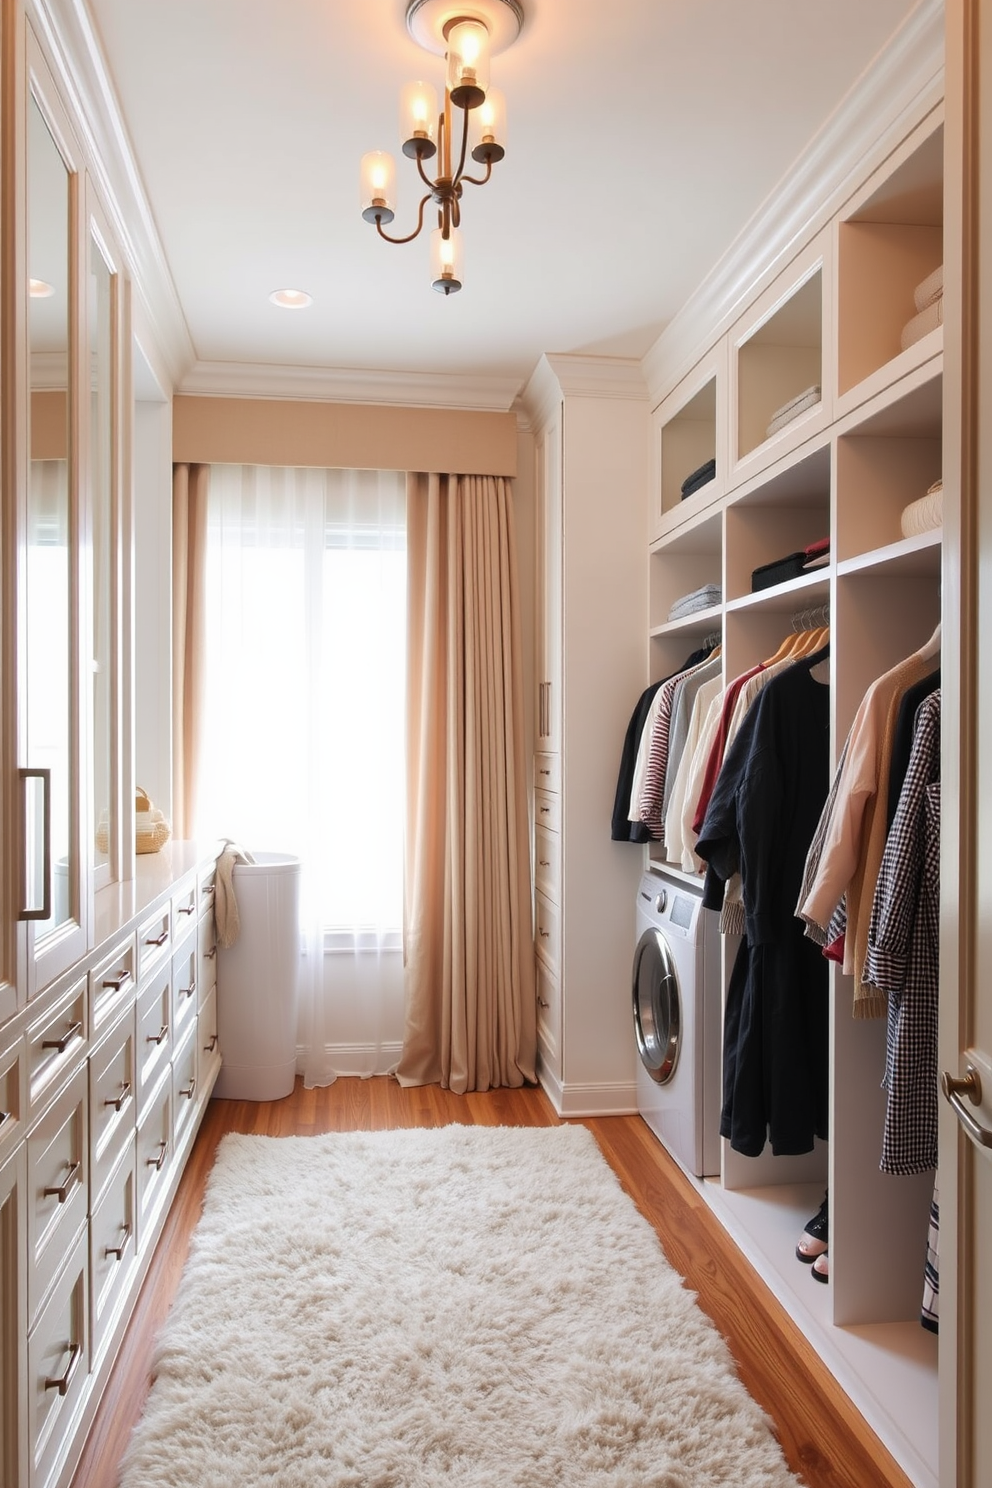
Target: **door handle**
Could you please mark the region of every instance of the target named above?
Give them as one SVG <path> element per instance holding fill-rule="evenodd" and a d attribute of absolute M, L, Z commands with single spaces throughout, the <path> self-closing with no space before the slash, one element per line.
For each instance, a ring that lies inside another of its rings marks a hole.
<path fill-rule="evenodd" d="M 982 1098 L 982 1086 L 979 1071 L 969 1063 L 964 1077 L 955 1076 L 946 1070 L 941 1072 L 940 1083 L 942 1093 L 952 1108 L 959 1122 L 971 1140 L 981 1147 L 992 1148 L 992 1131 L 981 1123 L 965 1103 L 965 1096 L 973 1106 L 980 1106 Z"/>
<path fill-rule="evenodd" d="M 31 920 L 46 921 L 52 917 L 52 872 L 51 849 L 52 823 L 51 796 L 51 771 L 47 768 L 32 768 L 22 767 L 19 771 L 20 781 L 24 783 L 31 779 L 39 779 L 42 784 L 42 904 L 34 908 L 25 902 L 18 910 L 18 919 L 27 921 Z M 28 835 L 28 813 L 25 793 L 22 800 L 23 819 L 22 828 L 24 887 L 23 897 L 25 901 L 29 898 Z"/>

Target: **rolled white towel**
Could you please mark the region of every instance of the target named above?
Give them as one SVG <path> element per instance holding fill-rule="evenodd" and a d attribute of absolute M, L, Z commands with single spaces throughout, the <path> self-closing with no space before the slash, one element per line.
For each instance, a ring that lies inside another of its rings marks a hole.
<path fill-rule="evenodd" d="M 906 350 L 925 336 L 943 324 L 943 303 L 941 294 L 924 309 L 912 318 L 903 328 L 900 342 L 902 351 Z"/>
<path fill-rule="evenodd" d="M 925 495 L 907 506 L 901 514 L 901 529 L 903 537 L 912 537 L 942 526 L 942 481 L 938 481 L 931 486 Z"/>
<path fill-rule="evenodd" d="M 941 264 L 917 286 L 914 292 L 914 301 L 916 312 L 922 312 L 943 293 L 943 264 Z"/>

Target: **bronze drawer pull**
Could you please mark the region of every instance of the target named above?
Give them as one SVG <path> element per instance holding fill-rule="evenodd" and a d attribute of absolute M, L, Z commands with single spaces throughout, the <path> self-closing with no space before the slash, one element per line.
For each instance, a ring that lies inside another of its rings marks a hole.
<path fill-rule="evenodd" d="M 542 805 L 539 809 L 541 814 L 550 814 L 551 808 Z"/>
<path fill-rule="evenodd" d="M 168 1035 L 169 1027 L 167 1024 L 161 1026 L 159 1033 L 156 1035 L 150 1035 L 146 1036 L 146 1041 L 160 1045 Z"/>
<path fill-rule="evenodd" d="M 128 1080 L 122 1083 L 120 1094 L 116 1097 L 105 1098 L 103 1102 L 104 1106 L 113 1106 L 115 1110 L 119 1113 L 131 1094 L 131 1084 Z"/>
<path fill-rule="evenodd" d="M 539 934 L 541 938 L 549 938 L 550 932 L 542 927 L 539 927 Z"/>
<path fill-rule="evenodd" d="M 44 1040 L 41 1045 L 42 1049 L 53 1049 L 61 1053 L 65 1051 L 74 1038 L 82 1035 L 83 1023 L 77 1020 L 59 1039 Z"/>
<path fill-rule="evenodd" d="M 145 945 L 159 947 L 165 944 L 169 937 L 169 932 L 166 928 L 158 937 L 146 938 Z"/>
<path fill-rule="evenodd" d="M 218 1042 L 218 1034 L 215 1032 L 212 1036 L 209 1043 L 204 1046 L 204 1052 L 211 1053 L 216 1049 Z"/>
<path fill-rule="evenodd" d="M 122 1258 L 131 1235 L 131 1227 L 129 1222 L 125 1222 L 123 1226 L 120 1242 L 117 1246 L 105 1246 L 104 1251 L 105 1259 L 114 1256 L 119 1262 Z"/>
<path fill-rule="evenodd" d="M 188 1087 L 180 1089 L 179 1094 L 188 1099 L 192 1099 L 196 1088 L 196 1081 L 195 1077 L 191 1077 L 190 1082 Z"/>
<path fill-rule="evenodd" d="M 150 1157 L 146 1160 L 146 1164 L 150 1166 L 154 1166 L 157 1170 L 161 1170 L 168 1150 L 168 1141 L 164 1139 L 158 1144 L 159 1148 L 157 1157 Z"/>
<path fill-rule="evenodd" d="M 82 1346 L 78 1343 L 69 1344 L 69 1361 L 63 1374 L 59 1377 L 46 1377 L 44 1384 L 45 1390 L 56 1389 L 61 1398 L 66 1395 L 82 1354 Z"/>
<path fill-rule="evenodd" d="M 196 983 L 194 978 L 190 986 L 178 989 L 181 997 L 190 997 L 194 995 L 196 991 Z"/>
<path fill-rule="evenodd" d="M 215 894 L 215 884 L 212 882 L 204 884 L 201 889 L 201 895 L 204 897 L 208 897 Z"/>
<path fill-rule="evenodd" d="M 102 989 L 111 989 L 115 991 L 120 991 L 127 983 L 131 978 L 132 973 L 129 968 L 124 967 L 120 970 L 115 977 L 104 979 L 102 982 Z"/>
<path fill-rule="evenodd" d="M 539 859 L 539 866 L 546 868 L 550 866 L 550 860 Z"/>
<path fill-rule="evenodd" d="M 182 915 L 191 915 L 195 913 L 195 905 L 191 904 L 187 905 L 182 905 L 178 907 L 178 913 Z"/>
<path fill-rule="evenodd" d="M 69 1165 L 67 1176 L 65 1181 L 62 1185 L 45 1187 L 43 1193 L 45 1197 L 55 1196 L 60 1205 L 65 1203 L 71 1190 L 80 1182 L 79 1175 L 80 1163 L 78 1160 Z"/>
<path fill-rule="evenodd" d="M 215 958 L 217 953 L 216 944 L 202 954 L 205 960 L 211 960 Z"/>
<path fill-rule="evenodd" d="M 550 1002 L 544 999 L 539 995 L 537 997 L 537 1001 L 540 1007 L 546 1009 L 550 1008 Z"/>

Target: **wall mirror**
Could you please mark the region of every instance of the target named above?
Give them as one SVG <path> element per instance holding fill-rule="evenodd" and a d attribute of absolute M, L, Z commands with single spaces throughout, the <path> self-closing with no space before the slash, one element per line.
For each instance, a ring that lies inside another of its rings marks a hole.
<path fill-rule="evenodd" d="M 108 880 L 117 854 L 113 780 L 113 764 L 116 752 L 113 746 L 114 632 L 114 528 L 115 496 L 113 466 L 113 350 L 114 334 L 113 297 L 115 278 L 97 235 L 91 230 L 88 247 L 87 308 L 89 388 L 89 495 L 93 568 L 92 663 L 92 763 L 95 833 L 95 888 Z"/>
<path fill-rule="evenodd" d="M 23 697 L 28 774 L 26 918 L 36 921 L 36 933 L 45 935 L 77 916 L 78 873 L 74 871 L 73 775 L 75 758 L 73 652 L 75 586 L 70 481 L 69 371 L 70 367 L 70 180 L 66 164 L 33 94 L 28 101 L 27 154 L 27 229 L 29 401 L 29 460 L 24 558 L 25 684 Z"/>

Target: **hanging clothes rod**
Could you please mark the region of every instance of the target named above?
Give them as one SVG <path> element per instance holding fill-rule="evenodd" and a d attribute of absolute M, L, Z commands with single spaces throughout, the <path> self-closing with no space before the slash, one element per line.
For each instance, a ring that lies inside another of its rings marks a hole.
<path fill-rule="evenodd" d="M 791 623 L 793 631 L 798 632 L 829 626 L 830 620 L 830 606 L 826 603 L 819 606 L 799 611 L 793 614 Z"/>

